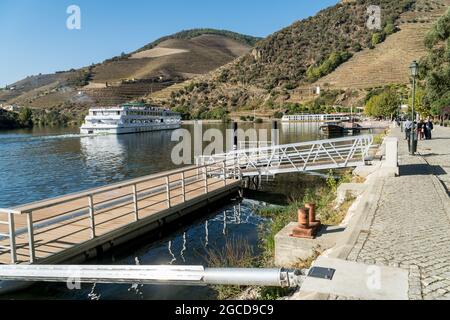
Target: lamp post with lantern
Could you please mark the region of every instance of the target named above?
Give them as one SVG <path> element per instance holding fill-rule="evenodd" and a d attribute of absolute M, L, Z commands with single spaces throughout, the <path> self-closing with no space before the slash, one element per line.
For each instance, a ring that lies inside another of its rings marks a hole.
<path fill-rule="evenodd" d="M 413 155 L 416 153 L 417 149 L 417 134 L 415 122 L 416 118 L 415 109 L 416 85 L 416 77 L 418 76 L 419 70 L 419 66 L 417 62 L 413 61 L 410 66 L 411 75 L 413 79 L 412 100 L 412 126 L 410 135 L 409 144 L 410 154 Z"/>

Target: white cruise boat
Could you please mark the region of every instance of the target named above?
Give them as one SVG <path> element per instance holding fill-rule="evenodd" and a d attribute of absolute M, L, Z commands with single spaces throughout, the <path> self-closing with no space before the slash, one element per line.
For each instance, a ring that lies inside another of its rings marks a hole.
<path fill-rule="evenodd" d="M 315 122 L 338 121 L 350 121 L 351 117 L 347 114 L 299 114 L 295 115 L 285 115 L 283 116 L 281 121 L 284 122 Z"/>
<path fill-rule="evenodd" d="M 124 134 L 164 130 L 172 130 L 180 128 L 181 124 L 181 118 L 180 114 L 168 110 L 155 107 L 141 103 L 128 103 L 116 107 L 100 108 L 91 108 L 88 115 L 80 129 L 80 134 Z"/>

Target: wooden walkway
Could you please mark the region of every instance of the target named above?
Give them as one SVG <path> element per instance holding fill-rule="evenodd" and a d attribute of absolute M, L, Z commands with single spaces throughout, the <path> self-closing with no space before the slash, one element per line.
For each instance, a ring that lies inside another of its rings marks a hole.
<path fill-rule="evenodd" d="M 228 168 L 225 163 L 180 169 L 74 194 L 30 204 L 11 209 L 0 209 L 0 264 L 21 263 L 60 263 L 120 237 L 138 233 L 150 225 L 160 226 L 167 218 L 195 206 L 214 197 L 221 197 L 240 187 L 239 175 L 236 175 L 235 168 Z"/>

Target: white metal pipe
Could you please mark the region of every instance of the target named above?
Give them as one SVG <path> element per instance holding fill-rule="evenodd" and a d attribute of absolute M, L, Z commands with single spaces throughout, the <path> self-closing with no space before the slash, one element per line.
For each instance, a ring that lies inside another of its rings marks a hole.
<path fill-rule="evenodd" d="M 69 282 L 92 283 L 130 283 L 176 285 L 228 285 L 286 287 L 296 287 L 300 286 L 304 277 L 299 270 L 271 269 L 224 269 L 205 268 L 201 266 L 119 266 L 69 265 L 0 265 L 0 280 L 34 282 Z"/>

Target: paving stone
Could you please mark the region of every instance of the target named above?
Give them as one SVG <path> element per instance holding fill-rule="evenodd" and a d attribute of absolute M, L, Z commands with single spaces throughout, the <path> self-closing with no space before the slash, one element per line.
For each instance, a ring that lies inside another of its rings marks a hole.
<path fill-rule="evenodd" d="M 413 157 L 408 154 L 407 145 L 403 139 L 399 129 L 392 130 L 391 136 L 399 137 L 400 177 L 384 178 L 382 196 L 380 200 L 368 233 L 362 234 L 355 247 L 351 252 L 349 259 L 354 261 L 383 263 L 390 266 L 406 268 L 410 271 L 410 299 L 450 299 L 450 220 L 445 209 L 445 204 L 437 192 L 433 175 L 437 176 L 450 190 L 450 150 L 449 146 L 450 128 L 435 127 L 434 136 L 435 140 L 419 142 L 419 155 Z"/>

